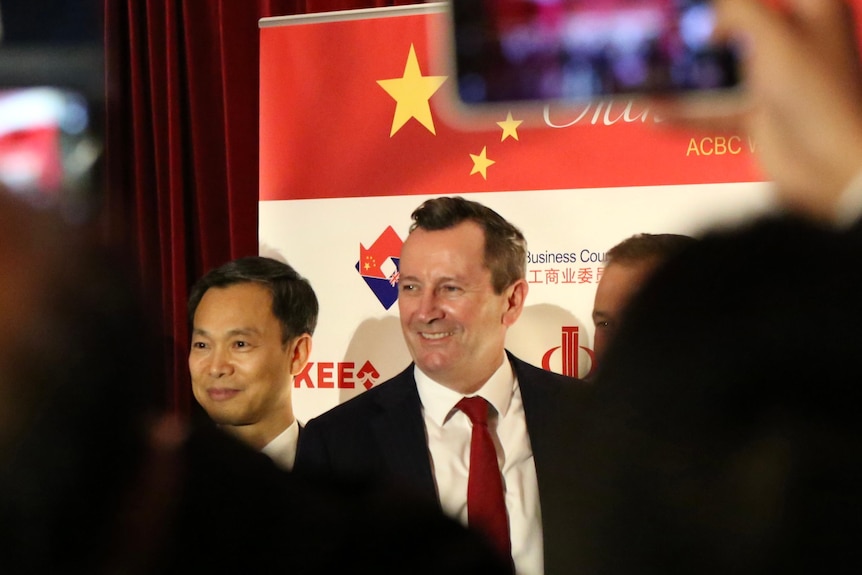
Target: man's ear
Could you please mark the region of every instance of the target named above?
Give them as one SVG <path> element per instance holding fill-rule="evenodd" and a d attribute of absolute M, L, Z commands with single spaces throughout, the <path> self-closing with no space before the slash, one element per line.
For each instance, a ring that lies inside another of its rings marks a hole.
<path fill-rule="evenodd" d="M 508 327 L 515 323 L 521 314 L 528 291 L 528 284 L 524 278 L 520 278 L 507 288 L 505 292 L 507 304 L 502 317 L 502 322 L 504 326 Z"/>
<path fill-rule="evenodd" d="M 305 367 L 308 361 L 312 347 L 312 337 L 307 332 L 297 337 L 291 344 L 291 375 L 295 376 L 301 372 Z"/>

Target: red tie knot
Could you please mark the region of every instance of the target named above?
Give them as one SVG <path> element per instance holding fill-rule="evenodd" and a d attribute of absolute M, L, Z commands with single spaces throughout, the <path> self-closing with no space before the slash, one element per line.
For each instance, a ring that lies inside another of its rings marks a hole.
<path fill-rule="evenodd" d="M 489 403 L 484 398 L 477 396 L 472 397 L 465 397 L 459 401 L 456 407 L 466 414 L 474 425 L 487 425 Z"/>

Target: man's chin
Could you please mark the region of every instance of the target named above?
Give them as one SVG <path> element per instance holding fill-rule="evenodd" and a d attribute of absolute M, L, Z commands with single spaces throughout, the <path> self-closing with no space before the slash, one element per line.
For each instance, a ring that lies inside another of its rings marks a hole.
<path fill-rule="evenodd" d="M 444 385 L 448 385 L 454 374 L 457 370 L 455 369 L 450 361 L 443 361 L 439 359 L 426 359 L 414 360 L 416 364 L 422 372 L 436 382 Z"/>
<path fill-rule="evenodd" d="M 209 416 L 218 426 L 239 427 L 247 424 L 247 418 L 237 414 L 220 412 L 213 411 L 212 413 L 207 412 Z"/>

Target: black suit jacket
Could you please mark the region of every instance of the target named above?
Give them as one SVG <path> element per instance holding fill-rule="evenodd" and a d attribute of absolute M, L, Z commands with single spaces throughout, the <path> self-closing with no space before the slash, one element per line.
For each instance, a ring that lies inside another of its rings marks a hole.
<path fill-rule="evenodd" d="M 148 569 L 134 562 L 129 565 L 135 573 L 183 574 L 192 573 L 287 573 L 322 575 L 353 573 L 421 573 L 427 575 L 443 573 L 502 575 L 506 567 L 475 537 L 434 508 L 404 494 L 361 483 L 310 480 L 278 468 L 268 457 L 214 428 L 194 431 L 180 452 L 175 471 L 179 480 L 164 524 L 159 531 L 166 543 L 145 558 L 152 563 Z M 128 537 L 140 537 L 139 531 L 129 532 Z M 170 478 L 158 478 L 170 485 Z M 139 498 L 129 500 L 139 505 Z"/>
<path fill-rule="evenodd" d="M 427 446 L 422 408 L 411 366 L 390 380 L 308 422 L 297 454 L 296 471 L 303 473 L 327 474 L 349 478 L 370 478 L 380 481 L 388 481 L 411 490 L 424 499 L 439 504 Z M 577 468 L 566 454 L 566 437 L 575 432 L 580 412 L 586 405 L 588 385 L 575 379 L 536 368 L 508 354 L 519 382 L 537 472 L 544 534 L 546 574 L 563 573 L 569 535 L 566 507 L 568 487 L 566 477 Z"/>

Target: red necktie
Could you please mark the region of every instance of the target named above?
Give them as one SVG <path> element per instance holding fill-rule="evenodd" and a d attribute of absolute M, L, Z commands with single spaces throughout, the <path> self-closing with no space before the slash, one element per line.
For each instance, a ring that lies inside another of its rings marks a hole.
<path fill-rule="evenodd" d="M 456 406 L 469 417 L 472 423 L 472 431 L 467 501 L 468 505 L 468 522 L 471 527 L 486 535 L 494 547 L 500 550 L 507 559 L 511 560 L 511 546 L 501 473 L 498 464 L 496 450 L 487 425 L 489 403 L 485 399 L 476 396 L 462 399 Z"/>

